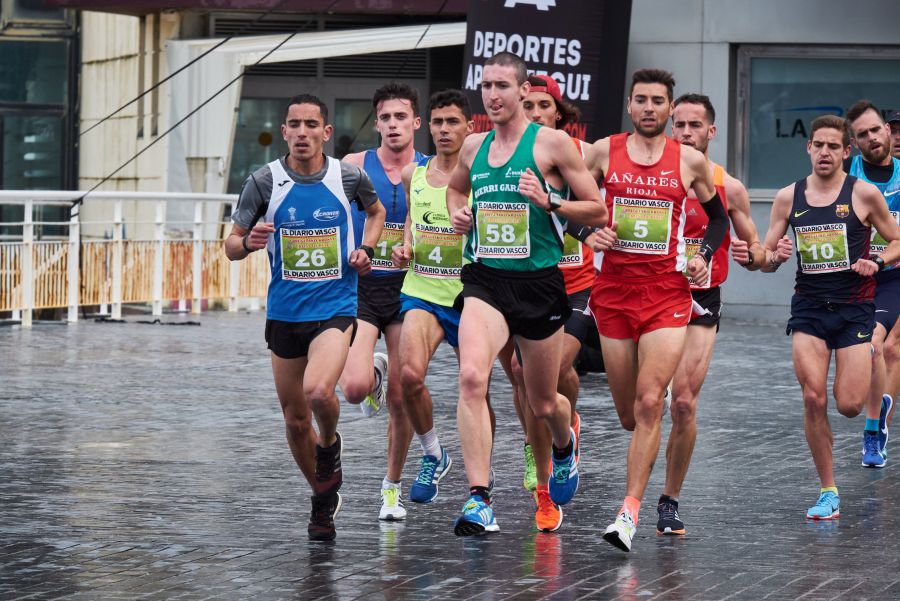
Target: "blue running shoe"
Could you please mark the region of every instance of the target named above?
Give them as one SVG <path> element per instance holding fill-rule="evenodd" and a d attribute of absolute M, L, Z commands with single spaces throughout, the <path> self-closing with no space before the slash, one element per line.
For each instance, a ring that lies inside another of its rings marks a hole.
<path fill-rule="evenodd" d="M 808 509 L 806 519 L 823 520 L 828 520 L 835 519 L 840 517 L 840 502 L 839 497 L 832 490 L 821 493 L 815 505 Z"/>
<path fill-rule="evenodd" d="M 578 443 L 574 430 L 570 429 L 573 446 L 573 452 L 566 458 L 559 460 L 553 455 L 552 462 L 552 472 L 549 484 L 549 491 L 552 502 L 562 506 L 572 500 L 577 490 L 579 482 L 578 465 L 576 458 L 578 454 L 577 447 Z"/>
<path fill-rule="evenodd" d="M 888 428 L 887 419 L 893 405 L 893 400 L 891 396 L 885 393 L 883 396 L 882 406 L 879 418 L 879 435 L 878 435 L 882 457 L 887 458 L 886 447 L 888 439 Z"/>
<path fill-rule="evenodd" d="M 427 455 L 422 457 L 419 475 L 410 488 L 409 493 L 410 500 L 417 503 L 430 503 L 438 496 L 438 483 L 449 471 L 453 461 L 443 447 L 441 447 L 441 457 L 439 461 L 435 456 Z"/>
<path fill-rule="evenodd" d="M 885 464 L 885 459 L 881 451 L 878 434 L 871 434 L 864 431 L 863 453 L 863 457 L 861 465 L 864 467 L 877 468 L 882 468 Z"/>
<path fill-rule="evenodd" d="M 484 502 L 480 496 L 474 495 L 467 501 L 462 510 L 462 514 L 456 519 L 454 526 L 454 533 L 458 536 L 467 536 L 478 535 L 487 532 L 499 532 L 499 527 L 495 519 L 491 506 Z"/>

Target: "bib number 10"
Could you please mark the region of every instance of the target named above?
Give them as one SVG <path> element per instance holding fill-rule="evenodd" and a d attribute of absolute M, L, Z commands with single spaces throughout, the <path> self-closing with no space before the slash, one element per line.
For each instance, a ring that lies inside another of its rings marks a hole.
<path fill-rule="evenodd" d="M 299 268 L 322 267 L 326 264 L 326 257 L 323 249 L 315 249 L 311 251 L 305 249 L 295 250 L 296 262 L 295 267 Z"/>
<path fill-rule="evenodd" d="M 494 244 L 498 242 L 513 243 L 516 239 L 515 227 L 511 224 L 502 224 L 490 223 L 486 225 L 485 234 L 485 238 L 488 243 Z"/>

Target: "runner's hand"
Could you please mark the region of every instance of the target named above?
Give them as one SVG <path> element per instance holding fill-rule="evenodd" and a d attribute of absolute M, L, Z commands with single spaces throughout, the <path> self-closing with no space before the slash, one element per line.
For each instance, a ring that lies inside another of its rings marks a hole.
<path fill-rule="evenodd" d="M 731 242 L 731 253 L 734 261 L 742 266 L 746 266 L 750 259 L 749 246 L 746 241 L 735 238 L 733 238 Z"/>
<path fill-rule="evenodd" d="M 793 253 L 793 245 L 791 240 L 786 235 L 777 242 L 776 249 L 774 253 L 774 259 L 779 263 L 784 263 L 789 259 Z"/>
<path fill-rule="evenodd" d="M 588 235 L 585 239 L 583 243 L 590 248 L 595 251 L 599 244 L 598 240 L 598 236 L 596 232 L 592 232 L 592 233 Z"/>
<path fill-rule="evenodd" d="M 549 210 L 550 206 L 548 193 L 543 187 L 539 179 L 531 169 L 526 167 L 525 171 L 520 177 L 518 184 L 519 193 L 541 209 Z"/>
<path fill-rule="evenodd" d="M 617 223 L 612 223 L 592 234 L 595 238 L 592 247 L 595 252 L 602 252 L 611 249 L 617 240 Z"/>
<path fill-rule="evenodd" d="M 358 274 L 363 276 L 368 274 L 372 269 L 371 262 L 365 251 L 358 249 L 352 251 L 349 257 L 349 263 L 350 267 L 356 270 Z"/>
<path fill-rule="evenodd" d="M 411 249 L 407 244 L 404 244 L 393 247 L 391 258 L 394 265 L 399 268 L 403 268 L 407 267 L 411 259 Z"/>
<path fill-rule="evenodd" d="M 465 207 L 458 210 L 451 218 L 452 223 L 455 233 L 460 234 L 466 234 L 470 231 L 472 223 L 472 212 L 469 207 Z"/>
<path fill-rule="evenodd" d="M 688 273 L 691 277 L 697 286 L 705 286 L 709 276 L 708 266 L 705 260 L 702 256 L 696 255 L 688 262 L 687 269 Z"/>
<path fill-rule="evenodd" d="M 267 244 L 269 235 L 275 232 L 274 224 L 268 222 L 260 221 L 255 225 L 247 235 L 246 240 L 246 247 L 253 250 L 257 250 L 265 248 Z"/>
<path fill-rule="evenodd" d="M 879 271 L 878 266 L 875 262 L 865 259 L 858 259 L 851 267 L 852 270 L 862 276 L 871 276 Z"/>

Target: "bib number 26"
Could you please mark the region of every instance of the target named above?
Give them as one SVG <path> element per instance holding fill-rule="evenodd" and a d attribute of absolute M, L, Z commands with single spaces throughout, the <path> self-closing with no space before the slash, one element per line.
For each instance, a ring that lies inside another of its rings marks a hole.
<path fill-rule="evenodd" d="M 325 266 L 326 260 L 324 249 L 315 249 L 311 251 L 304 249 L 294 251 L 297 258 L 295 265 L 298 268 L 321 267 Z"/>

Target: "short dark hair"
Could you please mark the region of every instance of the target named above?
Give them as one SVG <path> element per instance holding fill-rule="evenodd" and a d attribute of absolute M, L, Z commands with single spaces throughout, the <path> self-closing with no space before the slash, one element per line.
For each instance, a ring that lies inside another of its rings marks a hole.
<path fill-rule="evenodd" d="M 842 133 L 843 147 L 850 145 L 850 130 L 848 120 L 835 115 L 822 115 L 813 120 L 811 126 L 809 140 L 812 141 L 815 132 L 820 129 L 827 128 L 834 129 Z"/>
<path fill-rule="evenodd" d="M 635 85 L 641 83 L 656 83 L 664 85 L 667 90 L 668 99 L 671 101 L 674 96 L 675 81 L 672 73 L 661 69 L 650 68 L 638 69 L 633 74 L 629 96 L 632 96 Z"/>
<path fill-rule="evenodd" d="M 435 109 L 451 106 L 456 106 L 461 110 L 467 121 L 471 120 L 472 115 L 470 105 L 467 97 L 461 90 L 455 89 L 447 89 L 433 93 L 429 100 L 429 113 Z"/>
<path fill-rule="evenodd" d="M 373 108 L 377 111 L 379 104 L 387 100 L 396 99 L 407 100 L 410 102 L 414 116 L 419 117 L 419 98 L 418 91 L 407 84 L 396 82 L 391 82 L 378 88 L 374 93 L 372 102 Z"/>
<path fill-rule="evenodd" d="M 674 102 L 675 108 L 681 104 L 695 104 L 702 105 L 705 110 L 707 119 L 710 124 L 714 124 L 716 115 L 715 110 L 708 96 L 696 93 L 689 93 L 679 96 Z"/>
<path fill-rule="evenodd" d="M 560 127 L 570 123 L 575 123 L 581 118 L 581 111 L 579 107 L 561 97 L 558 99 L 553 97 L 557 110 L 561 116 L 559 123 Z M 534 87 L 546 87 L 546 82 L 538 77 L 532 75 L 528 77 L 528 82 Z"/>
<path fill-rule="evenodd" d="M 292 105 L 305 104 L 310 104 L 318 106 L 321 115 L 323 119 L 324 124 L 328 124 L 328 109 L 325 103 L 321 99 L 314 95 L 310 94 L 300 94 L 292 97 L 288 102 L 285 108 L 285 121 L 287 120 L 287 116 Z"/>
<path fill-rule="evenodd" d="M 513 67 L 516 73 L 516 80 L 518 85 L 522 85 L 526 81 L 528 74 L 526 63 L 518 56 L 509 52 L 503 51 L 494 55 L 487 60 L 484 65 L 485 67 L 495 65 Z"/>
<path fill-rule="evenodd" d="M 883 118 L 881 113 L 871 101 L 866 99 L 861 99 L 853 104 L 847 111 L 846 118 L 848 122 L 853 122 L 861 116 L 867 111 L 870 110 L 874 111 L 879 118 L 883 123 Z"/>

